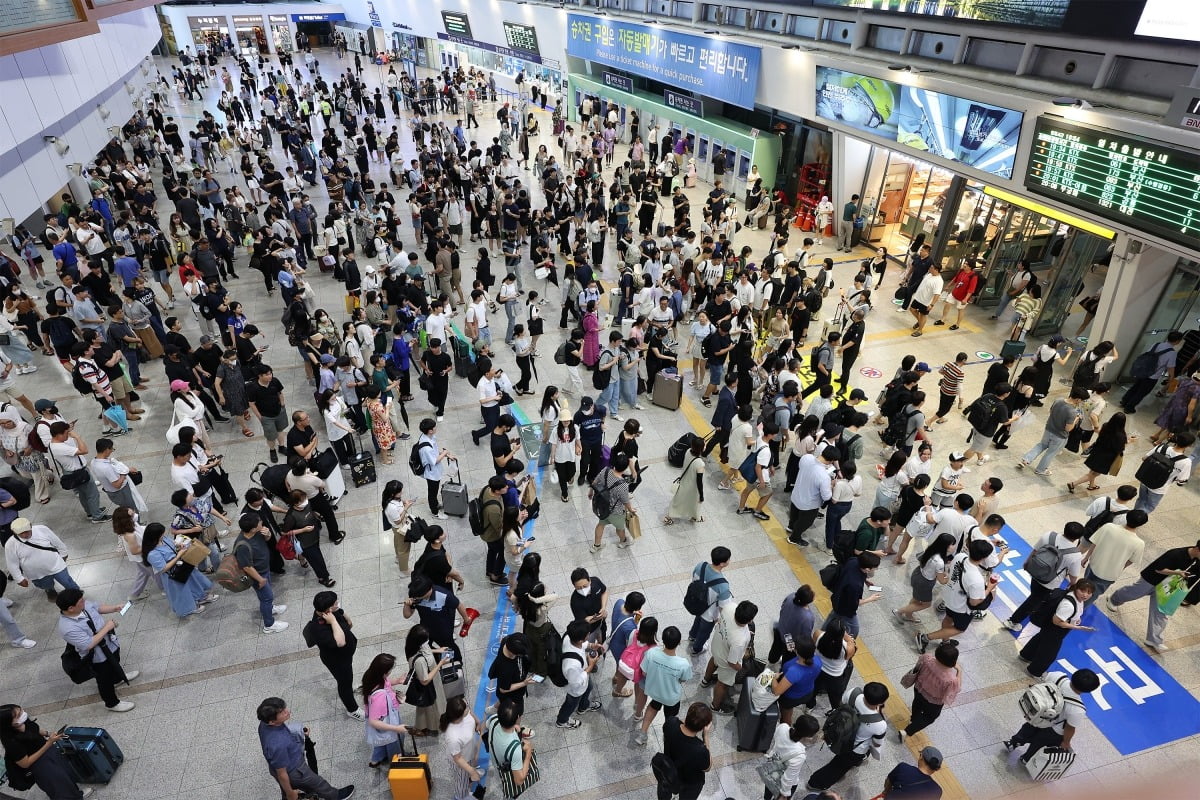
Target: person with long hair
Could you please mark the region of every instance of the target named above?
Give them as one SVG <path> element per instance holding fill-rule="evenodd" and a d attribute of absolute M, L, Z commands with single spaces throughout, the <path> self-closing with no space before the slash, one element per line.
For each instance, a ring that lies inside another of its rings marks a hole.
<path fill-rule="evenodd" d="M 407 577 L 409 573 L 409 565 L 412 543 L 407 540 L 406 536 L 411 526 L 409 510 L 417 501 L 403 499 L 404 485 L 400 480 L 392 479 L 387 482 L 382 490 L 381 503 L 384 518 L 393 535 L 393 544 L 397 566 L 402 576 Z"/>
<path fill-rule="evenodd" d="M 411 731 L 413 736 L 437 736 L 440 716 L 445 710 L 446 701 L 440 670 L 443 664 L 453 656 L 446 648 L 432 644 L 429 631 L 424 625 L 418 624 L 409 630 L 405 640 L 405 656 L 408 660 L 410 671 L 409 686 L 405 701 L 416 708 L 414 727 Z"/>
<path fill-rule="evenodd" d="M 518 604 L 523 620 L 523 630 L 530 643 L 530 670 L 535 674 L 545 675 L 548 669 L 547 654 L 547 645 L 551 637 L 558 635 L 549 617 L 550 606 L 559 599 L 558 595 L 548 592 L 544 583 L 539 582 L 534 584 L 526 594 L 518 594 Z M 524 562 L 528 564 L 535 553 Z"/>
<path fill-rule="evenodd" d="M 396 663 L 395 657 L 388 653 L 380 653 L 373 658 L 362 678 L 361 691 L 367 712 L 367 741 L 373 748 L 368 767 L 377 768 L 386 762 L 390 762 L 393 756 L 402 754 L 400 738 L 409 730 L 400 720 L 400 700 L 389 676 Z"/>
<path fill-rule="evenodd" d="M 186 548 L 178 545 L 176 541 L 166 535 L 166 528 L 160 522 L 147 525 L 142 538 L 142 563 L 153 570 L 160 578 L 172 612 L 181 618 L 204 612 L 210 604 L 218 600 L 218 595 L 212 592 L 212 583 L 200 570 L 182 560 L 183 553 Z"/>
<path fill-rule="evenodd" d="M 626 682 L 632 682 L 634 686 L 634 695 L 635 713 L 635 721 L 644 714 L 644 709 L 648 700 L 645 690 L 645 675 L 641 668 L 642 660 L 647 652 L 658 645 L 659 622 L 654 616 L 645 616 L 640 621 L 635 635 L 622 652 L 613 680 L 612 695 L 619 698 L 629 696 L 623 692 Z"/>
<path fill-rule="evenodd" d="M 894 555 L 897 564 L 905 564 L 904 553 L 915 534 L 925 528 L 923 509 L 931 505 L 930 488 L 933 479 L 926 473 L 920 473 L 911 478 L 910 482 L 901 489 L 898 509 L 892 517 L 888 532 L 885 555 Z M 899 547 L 895 546 L 896 538 L 900 538 Z"/>
<path fill-rule="evenodd" d="M 3 748 L 7 764 L 16 766 L 23 774 L 27 772 L 27 782 L 38 787 L 52 800 L 81 800 L 95 794 L 92 787 L 80 788 L 72 778 L 73 770 L 55 744 L 68 737 L 62 732 L 43 731 L 21 706 L 13 704 L 0 705 L 0 744 Z M 18 776 L 10 766 L 7 781 L 14 788 L 20 788 Z"/>
<path fill-rule="evenodd" d="M 128 596 L 130 602 L 141 601 L 150 595 L 147 585 L 152 579 L 162 591 L 162 577 L 142 560 L 144 534 L 146 526 L 139 524 L 137 511 L 132 508 L 121 506 L 114 509 L 111 522 L 114 533 L 119 537 L 127 559 L 136 567 L 137 575 Z"/>
<path fill-rule="evenodd" d="M 676 518 L 686 517 L 693 522 L 702 523 L 704 519 L 702 512 L 702 505 L 704 501 L 704 456 L 705 440 L 699 437 L 694 437 L 689 447 L 689 455 L 685 457 L 683 472 L 675 482 L 676 487 L 663 520 L 663 525 L 673 525 Z"/>
<path fill-rule="evenodd" d="M 953 534 L 946 532 L 941 534 L 917 557 L 917 564 L 912 571 L 910 578 L 912 593 L 910 601 L 905 605 L 891 611 L 898 621 L 909 623 L 920 623 L 912 615 L 932 606 L 934 589 L 937 584 L 945 585 L 949 582 L 948 567 L 957 547 L 956 539 Z"/>
<path fill-rule="evenodd" d="M 894 451 L 883 468 L 880 481 L 877 487 L 874 502 L 874 507 L 884 507 L 893 510 L 897 508 L 901 491 L 908 481 L 903 469 L 907 457 L 902 450 Z"/>
<path fill-rule="evenodd" d="M 327 437 L 341 464 L 349 464 L 355 450 L 354 445 L 350 437 L 355 432 L 355 428 L 348 416 L 348 406 L 340 393 L 333 389 L 327 389 L 316 396 L 316 406 L 326 421 Z M 384 455 L 384 463 L 391 464 L 390 455 Z"/>
<path fill-rule="evenodd" d="M 479 735 L 483 729 L 482 722 L 476 718 L 469 709 L 464 696 L 456 696 L 448 700 L 439 721 L 439 728 L 445 753 L 450 764 L 453 783 L 452 800 L 469 800 L 472 796 L 472 788 L 483 776 L 475 765 L 478 759 L 480 743 Z"/>
<path fill-rule="evenodd" d="M 193 427 L 206 448 L 211 448 L 211 443 L 205 421 L 205 406 L 191 389 L 188 381 L 174 380 L 170 384 L 170 395 L 173 407 L 173 420 L 171 424 L 185 423 Z"/>
<path fill-rule="evenodd" d="M 306 494 L 300 490 L 294 490 L 288 496 L 289 508 L 281 524 L 282 534 L 295 536 L 303 555 L 304 560 L 300 566 L 311 565 L 320 585 L 330 589 L 337 583 L 330 576 L 320 548 L 322 521 Z"/>
<path fill-rule="evenodd" d="M 1085 490 L 1096 490 L 1100 488 L 1094 481 L 1100 475 L 1118 475 L 1127 444 L 1136 440 L 1137 436 L 1126 432 L 1127 414 L 1119 411 L 1103 424 L 1092 443 L 1084 464 L 1088 471 L 1080 477 L 1067 483 L 1068 491 L 1073 493 L 1078 486 L 1086 481 Z"/>
<path fill-rule="evenodd" d="M 523 530 L 522 509 L 518 506 L 508 506 L 504 508 L 502 519 L 502 531 L 504 551 L 504 558 L 508 574 L 508 594 L 510 602 L 515 602 L 515 595 L 517 574 L 525 555 L 531 544 L 523 538 Z"/>
<path fill-rule="evenodd" d="M 544 466 L 551 462 L 553 433 L 556 423 L 562 418 L 562 411 L 559 406 L 560 391 L 555 385 L 548 385 L 544 390 L 542 399 L 539 408 L 539 415 L 542 427 L 541 432 L 541 445 L 537 461 L 538 466 Z M 551 470 L 551 482 L 557 484 L 559 479 L 556 471 Z"/>
<path fill-rule="evenodd" d="M 384 464 L 388 465 L 392 464 L 392 452 L 398 437 L 388 412 L 380 398 L 381 393 L 378 387 L 373 385 L 368 385 L 362 391 L 364 398 L 362 410 L 368 421 L 376 446 L 380 453 Z"/>
<path fill-rule="evenodd" d="M 578 427 L 571 418 L 563 416 L 559 418 L 554 428 L 552 438 L 552 452 L 551 456 L 554 466 L 554 474 L 559 485 L 562 503 L 569 502 L 568 492 L 577 470 L 578 461 L 582 452 L 582 444 Z"/>
<path fill-rule="evenodd" d="M 826 692 L 831 708 L 839 707 L 853 671 L 852 660 L 857 650 L 855 640 L 845 629 L 842 619 L 836 616 L 830 616 L 822 630 L 814 630 L 813 635 L 817 653 L 821 658 L 821 674 L 817 676 L 814 686 L 814 693 Z"/>

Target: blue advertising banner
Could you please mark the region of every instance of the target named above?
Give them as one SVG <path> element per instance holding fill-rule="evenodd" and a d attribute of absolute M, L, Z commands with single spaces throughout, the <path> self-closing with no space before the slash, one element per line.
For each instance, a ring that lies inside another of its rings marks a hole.
<path fill-rule="evenodd" d="M 1012 176 L 1023 117 L 1021 112 L 972 100 L 818 65 L 816 69 L 816 112 L 822 118 L 878 135 L 915 150 L 922 151 L 1006 178 Z"/>
<path fill-rule="evenodd" d="M 605 71 L 603 74 L 603 82 L 606 86 L 630 93 L 633 93 L 633 82 L 629 77 L 620 75 Z"/>
<path fill-rule="evenodd" d="M 668 90 L 664 90 L 664 101 L 666 105 L 670 107 L 698 117 L 703 117 L 703 104 L 700 99 Z"/>
<path fill-rule="evenodd" d="M 292 14 L 292 19 L 297 22 L 343 21 L 347 18 L 343 12 L 328 12 L 325 13 Z"/>
<path fill-rule="evenodd" d="M 1074 631 L 1067 636 L 1052 670 L 1070 673 L 1084 667 L 1093 669 L 1100 678 L 1101 687 L 1084 698 L 1090 720 L 1121 754 L 1128 755 L 1200 733 L 1200 702 L 1169 673 L 1140 645 L 1093 605 L 1084 613 L 1083 624 L 1095 627 L 1095 632 Z M 994 572 L 1001 577 L 992 608 L 993 614 L 1006 617 L 1028 596 L 1030 577 L 1020 568 L 1033 548 L 1007 524 L 1000 533 L 1009 546 L 1003 562 Z M 1017 637 L 1021 646 L 1036 632 L 1036 627 L 1029 622 Z M 1140 620 L 1133 627 L 1144 630 L 1144 621 Z M 1144 609 L 1140 602 L 1135 607 Z"/>
<path fill-rule="evenodd" d="M 569 55 L 618 68 L 745 108 L 753 108 L 761 59 L 760 48 L 721 39 L 691 35 L 633 23 L 569 14 L 567 51 Z"/>

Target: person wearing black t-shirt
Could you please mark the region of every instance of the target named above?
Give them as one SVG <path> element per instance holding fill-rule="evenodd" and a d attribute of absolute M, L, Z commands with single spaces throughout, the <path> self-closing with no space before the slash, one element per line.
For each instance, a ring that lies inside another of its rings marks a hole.
<path fill-rule="evenodd" d="M 1155 594 L 1159 584 L 1173 576 L 1182 576 L 1187 585 L 1197 584 L 1197 578 L 1200 574 L 1200 540 L 1194 546 L 1173 548 L 1166 551 L 1141 570 L 1138 581 L 1106 596 L 1105 602 L 1108 609 L 1115 612 L 1116 608 L 1130 601 Z M 1148 621 L 1145 645 L 1159 653 L 1167 650 L 1163 638 L 1169 618 L 1160 608 L 1153 596 L 1148 605 Z M 1192 591 L 1183 602 L 1196 603 L 1197 589 L 1194 585 Z"/>
<path fill-rule="evenodd" d="M 277 550 L 277 543 L 281 535 L 281 531 L 274 513 L 286 513 L 287 509 L 276 505 L 267 499 L 264 491 L 256 487 L 251 487 L 245 493 L 244 498 L 246 502 L 239 513 L 244 514 L 252 513 L 257 515 L 271 533 L 267 539 L 270 553 L 270 571 L 272 575 L 281 575 L 286 574 L 284 560 Z"/>
<path fill-rule="evenodd" d="M 73 778 L 73 771 L 66 758 L 58 748 L 57 742 L 67 737 L 64 732 L 43 731 L 20 705 L 0 705 L 0 743 L 3 747 L 6 760 L 16 763 L 26 762 L 25 768 L 31 770 L 34 784 L 50 797 L 74 800 L 90 797 L 94 791 L 91 787 L 81 790 Z"/>
<path fill-rule="evenodd" d="M 304 626 L 303 635 L 307 647 L 317 647 L 320 660 L 335 678 L 339 697 L 349 715 L 357 719 L 363 719 L 355 693 L 353 662 L 358 640 L 352 631 L 353 624 L 340 607 L 337 593 L 326 590 L 317 593 L 313 599 L 314 611 L 312 619 Z"/>
<path fill-rule="evenodd" d="M 246 389 L 247 399 L 251 408 L 262 425 L 266 444 L 269 450 L 269 458 L 272 463 L 277 463 L 279 454 L 287 455 L 285 436 L 289 423 L 283 392 L 284 388 L 281 382 L 273 376 L 273 371 L 269 365 L 263 364 L 258 367 L 256 380 L 247 384 Z"/>
<path fill-rule="evenodd" d="M 451 582 L 455 583 L 459 592 L 464 588 L 465 580 L 453 565 L 451 558 L 445 547 L 447 535 L 440 525 L 428 525 L 423 535 L 428 545 L 413 566 L 413 573 L 427 576 L 435 585 L 448 591 L 452 590 Z"/>
<path fill-rule="evenodd" d="M 497 702 L 506 700 L 514 704 L 519 716 L 525 712 L 524 703 L 528 687 L 531 683 L 528 653 L 528 639 L 524 633 L 514 633 L 507 636 L 502 640 L 501 647 L 488 670 L 488 679 L 496 679 Z"/>
<path fill-rule="evenodd" d="M 490 436 L 490 449 L 496 474 L 503 475 L 506 467 L 520 449 L 520 439 L 510 440 L 509 434 L 516 425 L 516 420 L 512 415 L 504 414 L 499 417 L 497 426 L 493 430 Z"/>
<path fill-rule="evenodd" d="M 703 790 L 706 772 L 712 767 L 709 749 L 709 734 L 712 722 L 712 711 L 706 703 L 696 702 L 689 707 L 686 716 L 682 721 L 676 716 L 665 718 L 663 725 L 663 752 L 675 766 L 680 780 L 681 790 L 678 794 L 679 800 L 696 800 Z M 660 786 L 657 791 L 658 800 L 671 800 L 672 794 Z"/>
<path fill-rule="evenodd" d="M 589 627 L 588 641 L 602 645 L 607 637 L 608 588 L 602 580 L 590 574 L 584 567 L 578 567 L 571 573 L 571 580 L 575 589 L 570 598 L 570 606 L 574 620 L 586 622 Z"/>
<path fill-rule="evenodd" d="M 421 361 L 428 383 L 427 393 L 430 404 L 435 408 L 437 421 L 442 421 L 444 417 L 444 409 L 448 394 L 449 375 L 453 367 L 452 360 L 449 354 L 444 351 L 442 341 L 436 337 L 429 340 L 429 348 L 421 355 Z"/>

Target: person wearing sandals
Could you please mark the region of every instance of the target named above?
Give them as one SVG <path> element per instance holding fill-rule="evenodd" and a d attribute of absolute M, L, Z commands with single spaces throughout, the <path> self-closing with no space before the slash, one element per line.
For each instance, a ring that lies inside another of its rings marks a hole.
<path fill-rule="evenodd" d="M 461 695 L 449 699 L 439 721 L 439 729 L 447 758 L 450 763 L 453 785 L 452 800 L 467 800 L 472 797 L 472 786 L 478 783 L 482 776 L 476 765 L 479 755 L 482 724 L 468 708 L 465 700 Z"/>
<path fill-rule="evenodd" d="M 201 571 L 182 561 L 182 550 L 166 532 L 166 528 L 159 523 L 151 523 L 143 533 L 141 562 L 160 576 L 165 576 L 162 582 L 172 612 L 181 618 L 204 612 L 209 604 L 217 600 L 219 596 L 211 592 L 212 583 Z"/>
<path fill-rule="evenodd" d="M 1121 463 L 1126 446 L 1137 439 L 1136 435 L 1127 433 L 1126 425 L 1127 415 L 1123 412 L 1115 412 L 1111 418 L 1102 425 L 1084 462 L 1087 472 L 1073 481 L 1067 483 L 1068 490 L 1073 493 L 1080 484 L 1087 483 L 1083 488 L 1090 491 L 1100 489 L 1095 480 L 1099 475 L 1119 474 Z"/>
<path fill-rule="evenodd" d="M 367 711 L 366 724 L 366 740 L 373 748 L 368 767 L 375 769 L 391 761 L 392 757 L 402 754 L 401 738 L 409 729 L 400 722 L 400 698 L 389 678 L 397 660 L 390 653 L 380 653 L 374 657 L 363 676 L 361 690 Z"/>
<path fill-rule="evenodd" d="M 242 435 L 246 438 L 253 438 L 256 434 L 249 428 L 250 411 L 245 389 L 246 380 L 235 349 L 228 349 L 224 352 L 214 380 L 214 386 L 218 402 L 240 424 Z"/>
<path fill-rule="evenodd" d="M 681 474 L 675 481 L 675 490 L 663 521 L 663 525 L 673 525 L 676 518 L 687 518 L 694 522 L 703 522 L 702 507 L 704 500 L 704 439 L 695 436 L 690 445 L 688 459 Z"/>
<path fill-rule="evenodd" d="M 948 567 L 957 547 L 957 539 L 952 533 L 940 533 L 927 548 L 917 558 L 917 564 L 910 574 L 911 597 L 908 604 L 890 611 L 897 620 L 908 623 L 920 623 L 913 615 L 930 607 L 933 602 L 933 593 L 937 585 L 945 585 L 949 582 Z"/>
<path fill-rule="evenodd" d="M 431 642 L 429 630 L 419 623 L 410 629 L 405 640 L 405 654 L 409 661 L 411 675 L 405 699 L 407 703 L 416 707 L 416 714 L 411 732 L 413 736 L 437 736 L 440 715 L 445 711 L 446 701 L 440 673 L 442 662 L 453 657 L 448 650 Z"/>

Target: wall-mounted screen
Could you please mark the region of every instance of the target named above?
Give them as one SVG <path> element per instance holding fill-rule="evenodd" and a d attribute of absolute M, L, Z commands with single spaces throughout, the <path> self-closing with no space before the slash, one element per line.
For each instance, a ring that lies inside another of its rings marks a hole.
<path fill-rule="evenodd" d="M 441 13 L 446 33 L 467 38 L 473 38 L 470 22 L 467 14 L 458 12 L 442 11 Z"/>
<path fill-rule="evenodd" d="M 925 0 L 921 2 L 910 0 L 813 0 L 813 5 L 946 18 L 1044 28 L 1061 28 L 1072 0 L 1007 0 L 988 2 L 977 0 Z M 1169 3 L 1180 0 L 1165 0 Z"/>
<path fill-rule="evenodd" d="M 540 53 L 536 30 L 533 26 L 504 21 L 503 27 L 508 48 L 534 53 Z"/>

